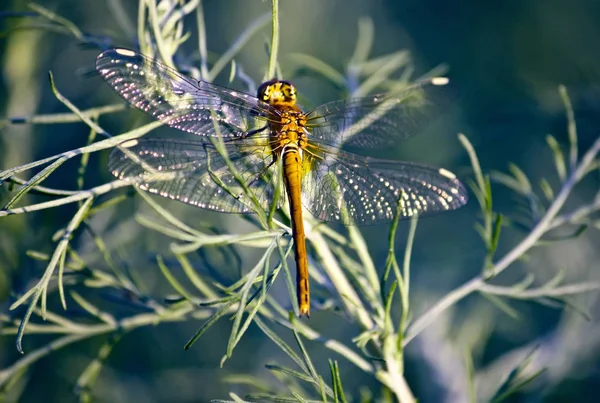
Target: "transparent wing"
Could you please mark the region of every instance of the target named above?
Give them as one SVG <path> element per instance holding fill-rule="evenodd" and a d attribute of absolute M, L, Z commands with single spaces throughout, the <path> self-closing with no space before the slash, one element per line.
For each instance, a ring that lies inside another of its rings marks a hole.
<path fill-rule="evenodd" d="M 191 133 L 203 136 L 216 136 L 215 122 L 222 137 L 243 137 L 246 132 L 259 126 L 264 126 L 264 121 L 278 112 L 273 108 L 250 95 L 187 77 L 168 67 L 135 51 L 117 48 L 104 51 L 96 58 L 96 68 L 100 75 L 129 103 L 169 126 Z"/>
<path fill-rule="evenodd" d="M 308 113 L 307 118 L 310 134 L 309 140 L 337 148 L 346 147 L 352 149 L 380 149 L 396 146 L 398 140 L 405 139 L 422 131 L 452 98 L 444 83 L 437 78 L 420 82 L 395 93 L 375 95 L 367 97 L 335 101 L 321 105 Z"/>
<path fill-rule="evenodd" d="M 123 146 L 133 153 L 144 163 L 161 172 L 172 172 L 177 174 L 173 180 L 141 182 L 138 186 L 146 191 L 202 208 L 229 213 L 253 213 L 250 200 L 246 197 L 242 186 L 226 165 L 225 160 L 213 145 L 190 141 L 156 138 L 158 139 L 143 139 L 124 143 Z M 273 157 L 267 146 L 258 143 L 248 144 L 237 141 L 225 143 L 225 148 L 234 169 L 238 171 L 247 187 L 255 196 L 262 208 L 267 210 L 273 201 L 274 195 L 274 187 L 271 178 Z M 139 163 L 131 159 L 116 147 L 109 156 L 108 166 L 111 173 L 118 178 L 147 176 L 150 174 Z M 231 193 L 218 184 L 218 179 Z M 283 191 L 278 203 L 283 203 Z"/>
<path fill-rule="evenodd" d="M 468 197 L 466 189 L 460 181 L 449 171 L 406 162 L 372 159 L 341 151 L 329 150 L 312 146 L 305 155 L 310 165 L 303 179 L 303 205 L 318 219 L 330 222 L 337 222 L 347 225 L 365 225 L 386 223 L 393 219 L 398 201 L 401 197 L 400 215 L 401 220 L 416 215 L 421 216 L 443 211 L 454 210 L 466 204 Z"/>

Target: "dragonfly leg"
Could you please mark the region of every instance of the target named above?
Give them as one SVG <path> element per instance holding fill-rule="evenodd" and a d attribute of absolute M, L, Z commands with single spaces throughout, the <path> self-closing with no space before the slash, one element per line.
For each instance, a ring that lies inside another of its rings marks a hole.
<path fill-rule="evenodd" d="M 244 139 L 251 137 L 256 134 L 260 133 L 267 129 L 270 126 L 266 125 L 262 127 L 257 129 L 252 130 L 244 134 L 241 138 Z"/>
<path fill-rule="evenodd" d="M 273 160 L 266 166 L 257 174 L 254 177 L 254 178 L 246 183 L 246 186 L 249 187 L 259 180 L 262 175 L 276 162 Z M 233 196 L 236 200 L 240 200 L 243 196 L 243 194 L 240 194 Z"/>
<path fill-rule="evenodd" d="M 273 159 L 268 165 L 261 169 L 261 171 L 250 181 L 247 184 L 248 187 L 254 184 L 261 176 L 265 174 L 267 170 L 271 168 L 274 164 L 275 163 L 275 159 Z"/>

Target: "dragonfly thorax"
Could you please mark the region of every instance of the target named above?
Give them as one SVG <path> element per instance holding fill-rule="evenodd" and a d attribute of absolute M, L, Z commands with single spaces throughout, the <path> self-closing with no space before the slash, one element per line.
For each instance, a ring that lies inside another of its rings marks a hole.
<path fill-rule="evenodd" d="M 294 106 L 296 103 L 296 88 L 291 82 L 273 79 L 264 83 L 258 88 L 257 97 L 261 100 L 273 106 Z"/>

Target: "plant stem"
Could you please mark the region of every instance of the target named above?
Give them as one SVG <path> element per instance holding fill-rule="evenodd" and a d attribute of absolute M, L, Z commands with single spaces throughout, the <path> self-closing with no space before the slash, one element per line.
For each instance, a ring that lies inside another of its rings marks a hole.
<path fill-rule="evenodd" d="M 563 206 L 574 187 L 581 179 L 596 156 L 600 151 L 600 136 L 580 160 L 579 164 L 564 183 L 560 191 L 546 213 L 529 234 L 489 270 L 497 275 L 529 250 L 552 226 L 553 221 Z M 480 275 L 470 280 L 447 295 L 417 319 L 408 330 L 402 346 L 405 346 L 450 307 L 471 293 L 480 289 L 484 283 L 484 278 Z"/>
<path fill-rule="evenodd" d="M 279 44 L 279 15 L 278 0 L 272 0 L 272 37 L 270 51 L 269 63 L 267 73 L 267 79 L 274 78 L 277 65 L 277 61 Z"/>

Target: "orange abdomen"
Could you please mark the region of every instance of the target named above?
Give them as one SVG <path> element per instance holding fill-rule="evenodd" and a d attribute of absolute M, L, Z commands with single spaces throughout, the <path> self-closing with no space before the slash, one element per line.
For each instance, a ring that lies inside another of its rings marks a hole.
<path fill-rule="evenodd" d="M 287 194 L 289 201 L 290 212 L 292 223 L 292 229 L 295 251 L 295 257 L 297 269 L 297 292 L 300 315 L 310 316 L 310 305 L 309 282 L 308 265 L 305 234 L 304 231 L 301 200 L 302 166 L 302 159 L 297 146 L 290 146 L 284 151 L 283 160 L 283 172 Z"/>

